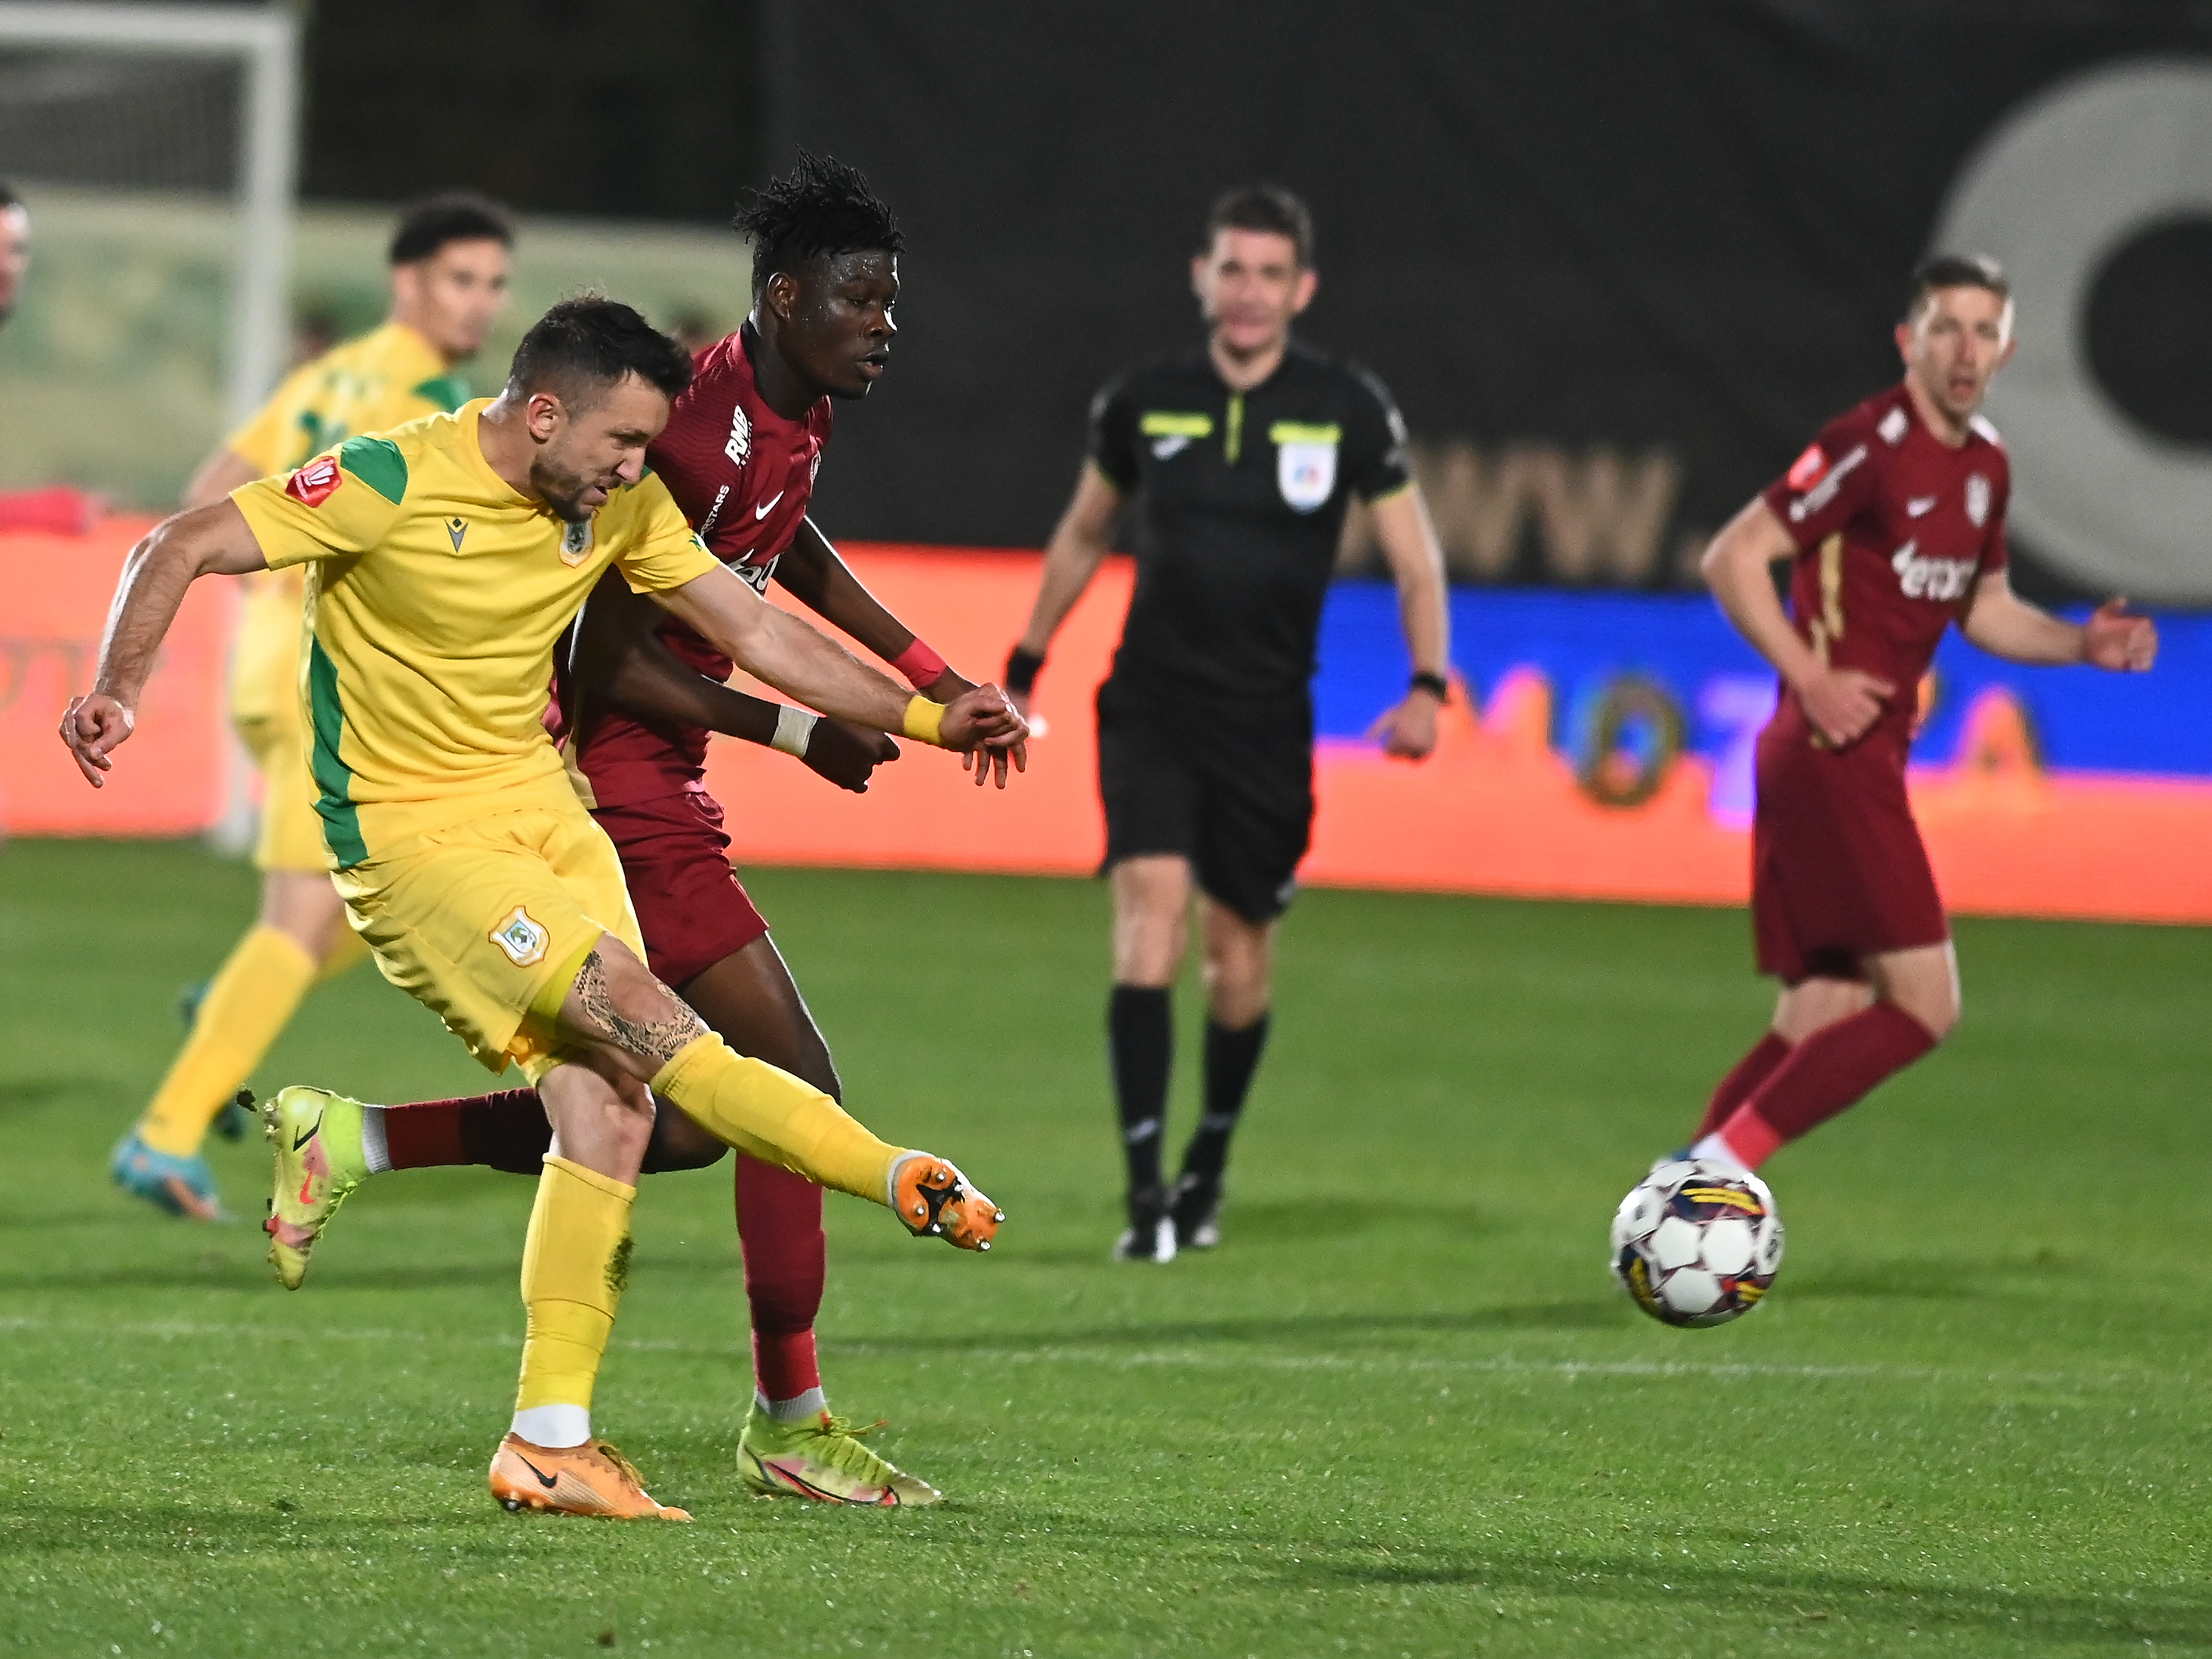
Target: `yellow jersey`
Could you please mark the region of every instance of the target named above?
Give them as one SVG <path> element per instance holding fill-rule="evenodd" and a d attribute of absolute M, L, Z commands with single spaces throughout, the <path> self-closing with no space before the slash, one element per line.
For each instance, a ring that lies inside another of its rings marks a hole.
<path fill-rule="evenodd" d="M 332 867 L 343 870 L 375 860 L 411 837 L 500 811 L 574 801 L 563 765 L 544 727 L 556 643 L 609 562 L 640 592 L 667 591 L 718 568 L 658 476 L 618 489 L 592 520 L 569 525 L 495 474 L 479 445 L 480 401 L 375 435 L 357 436 L 285 477 L 263 478 L 233 493 L 272 569 L 307 564 L 307 659 L 299 690 L 313 732 L 310 765 Z"/>
<path fill-rule="evenodd" d="M 465 383 L 448 372 L 444 358 L 421 334 L 404 324 L 388 322 L 368 334 L 343 343 L 290 374 L 256 416 L 230 437 L 225 447 L 266 476 L 288 471 L 354 434 L 383 430 L 432 413 L 454 410 L 470 396 Z M 303 575 L 297 568 L 255 574 L 245 579 L 245 599 L 232 658 L 229 688 L 232 718 L 241 722 L 293 716 L 295 713 Z"/>

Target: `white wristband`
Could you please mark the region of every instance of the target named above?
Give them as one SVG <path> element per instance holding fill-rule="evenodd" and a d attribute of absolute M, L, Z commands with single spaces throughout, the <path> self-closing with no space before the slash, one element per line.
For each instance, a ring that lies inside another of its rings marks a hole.
<path fill-rule="evenodd" d="M 769 746 L 796 757 L 804 759 L 812 733 L 820 716 L 790 705 L 780 705 L 775 731 Z"/>

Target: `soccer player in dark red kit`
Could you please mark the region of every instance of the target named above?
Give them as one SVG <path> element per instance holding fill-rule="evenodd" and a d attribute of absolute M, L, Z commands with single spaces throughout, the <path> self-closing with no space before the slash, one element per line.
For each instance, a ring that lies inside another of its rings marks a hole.
<path fill-rule="evenodd" d="M 712 552 L 763 591 L 772 577 L 936 699 L 974 690 L 871 596 L 805 514 L 837 398 L 864 398 L 887 363 L 902 239 L 893 217 L 854 169 L 803 154 L 795 172 L 748 198 L 733 226 L 753 243 L 753 310 L 740 331 L 696 352 L 694 376 L 647 457 Z M 786 965 L 727 860 L 722 809 L 702 784 L 711 730 L 784 749 L 842 787 L 863 790 L 874 765 L 897 755 L 890 738 L 727 688 L 732 665 L 691 630 L 615 584 L 601 584 L 580 617 L 555 708 L 577 789 L 618 850 L 653 971 L 736 1048 L 840 1096 L 832 1058 Z M 782 1168 L 739 1154 L 735 1197 L 753 1334 L 757 1393 L 739 1446 L 740 1474 L 755 1491 L 879 1507 L 937 1502 L 936 1490 L 888 1463 L 827 1411 L 812 1333 L 826 1275 L 821 1188 Z M 304 1277 L 307 1253 L 331 1213 L 362 1177 L 399 1169 L 474 1164 L 535 1175 L 550 1143 L 547 1119 L 534 1091 L 521 1090 L 465 1100 L 332 1112 L 277 1139 L 272 1258 L 289 1286 Z M 644 1166 L 647 1172 L 704 1166 L 725 1149 L 678 1112 L 663 1108 Z M 1005 758 L 975 766 L 1005 783 Z"/>
<path fill-rule="evenodd" d="M 1905 763 L 1918 717 L 1917 690 L 1944 631 L 1954 620 L 1976 646 L 2014 662 L 2148 671 L 2158 648 L 2154 625 L 2114 599 L 2079 625 L 2051 617 L 2014 594 L 2007 572 L 2008 454 L 1979 410 L 1991 380 L 2013 351 L 2014 304 L 2002 270 L 1984 258 L 1936 257 L 1916 270 L 1896 337 L 1905 378 L 1829 423 L 1792 466 L 1738 514 L 1705 553 L 1702 569 L 1729 618 L 1780 674 L 1783 694 L 1757 747 L 1753 907 L 1759 968 L 1784 984 L 1771 1028 L 1717 1087 L 1688 1153 L 1751 1170 L 1935 1048 L 1955 1025 L 1960 1009 L 1956 962 L 1946 919 L 1906 793 Z M 1769 573 L 1783 559 L 1793 562 L 1787 616 Z"/>

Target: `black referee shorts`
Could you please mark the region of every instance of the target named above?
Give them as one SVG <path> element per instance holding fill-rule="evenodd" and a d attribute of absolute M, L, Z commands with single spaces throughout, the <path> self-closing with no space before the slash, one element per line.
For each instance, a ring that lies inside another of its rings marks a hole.
<path fill-rule="evenodd" d="M 1249 921 L 1260 924 L 1279 917 L 1296 893 L 1295 872 L 1310 844 L 1314 805 L 1312 714 L 1305 696 L 1229 704 L 1204 699 L 1153 704 L 1109 679 L 1099 690 L 1097 702 L 1100 787 L 1107 828 L 1106 870 L 1130 857 L 1172 854 L 1190 860 L 1200 890 Z"/>

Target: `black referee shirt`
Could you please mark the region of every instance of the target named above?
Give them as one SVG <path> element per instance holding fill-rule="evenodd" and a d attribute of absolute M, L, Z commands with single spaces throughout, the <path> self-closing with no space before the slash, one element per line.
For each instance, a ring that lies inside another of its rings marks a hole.
<path fill-rule="evenodd" d="M 1351 496 L 1371 501 L 1409 483 L 1403 423 L 1386 390 L 1370 373 L 1292 343 L 1273 375 L 1247 392 L 1231 392 L 1204 352 L 1152 363 L 1110 381 L 1092 403 L 1090 459 L 1111 483 L 1138 499 L 1137 582 L 1112 672 L 1116 684 L 1134 694 L 1304 697 L 1315 669 L 1319 619 Z"/>

